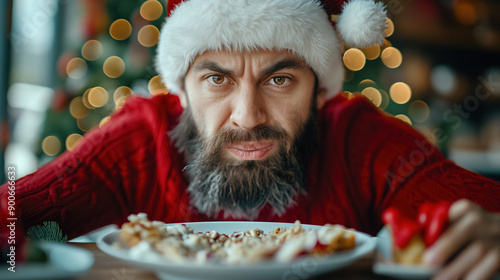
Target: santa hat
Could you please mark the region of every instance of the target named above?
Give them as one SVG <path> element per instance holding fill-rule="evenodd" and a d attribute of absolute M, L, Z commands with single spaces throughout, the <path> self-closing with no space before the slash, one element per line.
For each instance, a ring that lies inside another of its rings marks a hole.
<path fill-rule="evenodd" d="M 196 56 L 208 50 L 252 51 L 256 49 L 279 50 L 289 50 L 305 60 L 318 77 L 319 87 L 327 89 L 327 99 L 341 91 L 344 77 L 344 69 L 342 61 L 343 46 L 334 28 L 349 47 L 367 47 L 374 44 L 381 44 L 384 40 L 383 32 L 386 27 L 385 7 L 382 3 L 371 0 L 353 0 L 346 2 L 339 0 L 190 0 L 169 0 L 167 6 L 168 19 L 162 29 L 157 50 L 156 67 L 171 93 L 178 93 L 182 87 L 182 79 Z"/>

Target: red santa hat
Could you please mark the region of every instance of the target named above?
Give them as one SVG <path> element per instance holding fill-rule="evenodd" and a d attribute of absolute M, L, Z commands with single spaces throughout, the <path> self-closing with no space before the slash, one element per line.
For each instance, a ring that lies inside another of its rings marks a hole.
<path fill-rule="evenodd" d="M 279 50 L 289 50 L 305 60 L 318 77 L 319 87 L 327 89 L 327 99 L 341 91 L 344 78 L 344 69 L 342 61 L 342 40 L 351 47 L 365 47 L 383 42 L 384 36 L 383 32 L 386 27 L 386 15 L 383 3 L 372 0 L 353 0 L 349 1 L 335 0 L 175 0 L 169 0 L 167 6 L 168 17 L 162 29 L 157 50 L 156 67 L 171 93 L 178 93 L 182 87 L 182 79 L 196 56 L 208 50 L 252 51 L 256 49 Z"/>

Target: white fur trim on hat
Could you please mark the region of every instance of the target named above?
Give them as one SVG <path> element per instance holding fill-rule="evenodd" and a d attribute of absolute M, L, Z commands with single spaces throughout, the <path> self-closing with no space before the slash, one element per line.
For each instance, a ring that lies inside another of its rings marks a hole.
<path fill-rule="evenodd" d="M 385 7 L 382 2 L 375 2 L 372 0 L 356 0 L 345 3 L 337 23 L 336 27 L 344 41 L 347 45 L 355 47 L 367 47 L 371 45 L 379 44 L 383 43 L 385 37 L 383 32 L 386 28 L 386 16 Z"/>
<path fill-rule="evenodd" d="M 319 87 L 327 89 L 327 98 L 332 97 L 341 90 L 344 76 L 344 68 L 341 59 L 341 52 L 342 48 L 336 33 L 319 1 L 315 0 L 190 0 L 181 4 L 176 8 L 163 26 L 157 51 L 156 67 L 169 89 L 173 93 L 179 93 L 182 86 L 182 79 L 196 56 L 208 50 L 217 50 L 228 49 L 234 51 L 251 51 L 256 49 L 279 50 L 289 50 L 304 59 L 318 77 Z"/>

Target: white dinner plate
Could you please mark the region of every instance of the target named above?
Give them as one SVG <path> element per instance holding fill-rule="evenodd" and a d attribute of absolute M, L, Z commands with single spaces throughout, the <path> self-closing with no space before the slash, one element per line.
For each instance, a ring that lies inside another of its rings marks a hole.
<path fill-rule="evenodd" d="M 47 254 L 47 261 L 40 263 L 28 263 L 16 264 L 14 273 L 6 269 L 10 266 L 4 264 L 0 267 L 3 268 L 0 272 L 0 279 L 8 279 L 12 280 L 25 279 L 33 280 L 46 279 L 70 279 L 84 274 L 92 267 L 94 260 L 93 255 L 88 251 L 84 249 L 65 244 L 48 242 L 42 242 L 38 244 L 42 250 Z"/>
<path fill-rule="evenodd" d="M 163 279 L 236 279 L 240 280 L 249 279 L 304 279 L 335 270 L 345 266 L 373 250 L 376 242 L 374 238 L 361 232 L 355 232 L 356 244 L 355 249 L 336 253 L 328 257 L 317 258 L 313 257 L 302 257 L 290 263 L 283 264 L 271 261 L 256 264 L 242 265 L 212 264 L 174 263 L 167 260 L 157 261 L 149 261 L 133 259 L 129 255 L 129 249 L 122 249 L 111 246 L 115 242 L 120 242 L 119 235 L 120 230 L 116 230 L 100 238 L 97 243 L 98 247 L 106 253 L 134 265 L 153 270 Z M 184 223 L 196 232 L 216 231 L 220 233 L 230 234 L 236 231 L 243 230 L 260 229 L 267 233 L 277 227 L 290 227 L 294 225 L 289 223 L 251 222 L 199 222 L 197 223 Z M 319 229 L 321 226 L 303 225 L 304 229 Z"/>

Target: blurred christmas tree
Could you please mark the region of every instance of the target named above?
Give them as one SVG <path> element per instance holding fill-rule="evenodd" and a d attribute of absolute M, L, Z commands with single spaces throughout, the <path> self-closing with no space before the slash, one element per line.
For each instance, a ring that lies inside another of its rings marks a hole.
<path fill-rule="evenodd" d="M 85 132 L 96 126 L 103 125 L 114 111 L 120 108 L 130 94 L 165 94 L 165 88 L 153 67 L 155 48 L 159 38 L 159 28 L 163 22 L 166 13 L 163 5 L 160 1 L 148 0 L 121 1 L 117 0 L 84 0 L 79 3 L 84 7 L 79 33 L 83 40 L 62 54 L 59 59 L 58 68 L 60 79 L 58 88 L 51 108 L 48 112 L 43 133 L 40 154 L 43 163 L 66 150 L 72 150 Z M 76 19 L 68 18 L 68 22 Z"/>

